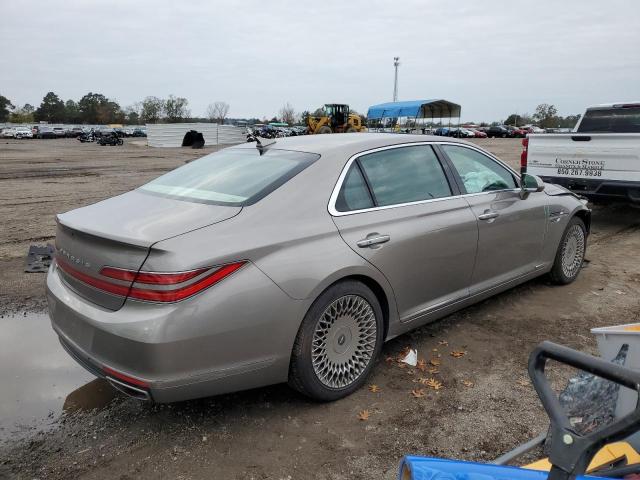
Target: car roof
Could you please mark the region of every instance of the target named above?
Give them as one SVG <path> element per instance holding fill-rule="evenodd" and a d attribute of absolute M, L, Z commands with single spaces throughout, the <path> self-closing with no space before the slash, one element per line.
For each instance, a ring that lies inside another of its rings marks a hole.
<path fill-rule="evenodd" d="M 324 154 L 333 152 L 351 155 L 367 150 L 381 147 L 408 143 L 427 142 L 449 142 L 465 144 L 471 144 L 465 141 L 448 137 L 444 138 L 440 136 L 366 132 L 362 133 L 321 134 L 282 138 L 275 139 L 275 143 L 270 145 L 271 148 L 287 150 L 302 151 L 311 153 Z M 256 148 L 255 142 L 249 142 L 231 148 L 237 149 L 246 148 Z"/>

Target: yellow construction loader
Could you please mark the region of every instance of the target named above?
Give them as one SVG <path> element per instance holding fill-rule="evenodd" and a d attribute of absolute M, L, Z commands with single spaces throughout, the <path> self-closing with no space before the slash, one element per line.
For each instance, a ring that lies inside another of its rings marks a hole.
<path fill-rule="evenodd" d="M 307 123 L 309 134 L 347 133 L 362 132 L 367 129 L 362 124 L 360 116 L 350 112 L 349 105 L 343 104 L 325 104 L 324 109 L 325 115 L 321 116 L 313 116 L 309 115 L 307 118 Z"/>

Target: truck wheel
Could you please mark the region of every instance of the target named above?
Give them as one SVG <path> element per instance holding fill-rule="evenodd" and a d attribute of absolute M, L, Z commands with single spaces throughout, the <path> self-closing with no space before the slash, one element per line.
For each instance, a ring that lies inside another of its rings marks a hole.
<path fill-rule="evenodd" d="M 356 133 L 359 131 L 354 127 L 349 127 L 346 131 L 346 133 Z"/>
<path fill-rule="evenodd" d="M 331 128 L 327 126 L 324 126 L 320 128 L 317 133 L 320 134 L 328 134 L 332 133 L 332 132 Z"/>
<path fill-rule="evenodd" d="M 574 216 L 569 222 L 563 234 L 557 251 L 552 269 L 549 274 L 551 281 L 556 284 L 562 285 L 571 283 L 576 279 L 581 269 L 583 263 L 586 250 L 587 238 L 586 230 L 584 222 L 579 218 Z"/>
<path fill-rule="evenodd" d="M 338 283 L 330 287 L 317 298 L 303 319 L 293 347 L 289 372 L 289 385 L 300 393 L 319 401 L 333 401 L 351 394 L 363 385 L 382 349 L 384 329 L 382 310 L 376 297 L 370 289 L 362 283 L 350 280 Z"/>

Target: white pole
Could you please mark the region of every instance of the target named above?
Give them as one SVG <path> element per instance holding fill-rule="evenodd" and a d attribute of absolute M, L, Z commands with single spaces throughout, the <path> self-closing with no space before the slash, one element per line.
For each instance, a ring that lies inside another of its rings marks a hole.
<path fill-rule="evenodd" d="M 395 75 L 394 84 L 393 101 L 396 102 L 397 100 L 397 94 L 398 74 L 398 66 L 400 65 L 399 58 L 400 57 L 394 57 L 394 61 Z"/>

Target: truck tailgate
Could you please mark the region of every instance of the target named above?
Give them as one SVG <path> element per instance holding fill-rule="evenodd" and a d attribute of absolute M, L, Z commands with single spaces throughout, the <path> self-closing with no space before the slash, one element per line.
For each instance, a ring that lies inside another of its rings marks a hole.
<path fill-rule="evenodd" d="M 640 182 L 640 134 L 635 133 L 627 134 L 589 134 L 574 133 L 570 134 L 534 134 L 529 136 L 527 172 L 531 174 L 546 177 L 553 177 L 580 178 L 598 180 L 609 180 L 631 182 Z"/>

